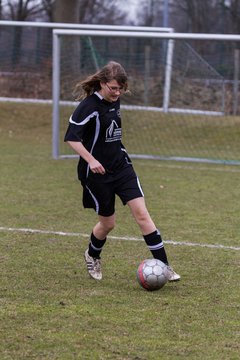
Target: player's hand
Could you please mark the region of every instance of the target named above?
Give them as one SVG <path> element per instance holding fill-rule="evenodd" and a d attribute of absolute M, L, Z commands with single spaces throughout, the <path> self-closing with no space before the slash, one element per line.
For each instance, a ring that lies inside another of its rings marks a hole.
<path fill-rule="evenodd" d="M 99 174 L 104 175 L 106 171 L 105 170 L 103 166 L 102 166 L 100 162 L 95 159 L 90 162 L 89 161 L 90 170 L 94 173 L 95 173 Z"/>

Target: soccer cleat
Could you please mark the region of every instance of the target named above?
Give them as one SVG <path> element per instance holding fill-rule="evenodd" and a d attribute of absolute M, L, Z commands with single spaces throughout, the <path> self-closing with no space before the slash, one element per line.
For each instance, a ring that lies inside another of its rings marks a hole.
<path fill-rule="evenodd" d="M 88 253 L 88 248 L 85 252 L 84 256 L 87 266 L 87 270 L 89 274 L 93 279 L 97 280 L 101 280 L 102 278 L 101 266 L 101 262 L 100 259 L 91 257 Z"/>
<path fill-rule="evenodd" d="M 174 271 L 170 266 L 166 267 L 168 268 L 168 281 L 172 282 L 177 281 L 179 281 L 181 277 L 181 276 Z"/>

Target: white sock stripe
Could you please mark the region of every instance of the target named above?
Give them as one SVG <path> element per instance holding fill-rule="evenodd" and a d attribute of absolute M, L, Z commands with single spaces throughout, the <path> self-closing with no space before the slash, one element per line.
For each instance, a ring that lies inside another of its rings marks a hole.
<path fill-rule="evenodd" d="M 102 250 L 103 246 L 99 248 L 93 245 L 91 241 L 90 243 L 92 248 L 97 251 Z"/>
<path fill-rule="evenodd" d="M 156 245 L 151 245 L 153 246 L 148 245 L 149 250 L 156 250 L 160 249 L 164 247 L 163 243 L 162 242 Z"/>

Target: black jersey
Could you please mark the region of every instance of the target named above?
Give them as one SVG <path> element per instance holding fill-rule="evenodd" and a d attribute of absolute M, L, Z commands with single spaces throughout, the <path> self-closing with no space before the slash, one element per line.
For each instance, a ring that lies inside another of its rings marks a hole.
<path fill-rule="evenodd" d="M 120 111 L 120 103 L 119 99 L 115 102 L 107 102 L 99 93 L 95 92 L 95 93 L 87 97 L 80 103 L 71 116 L 69 120 L 69 125 L 65 136 L 64 141 L 80 141 L 84 146 L 102 165 L 106 171 L 106 175 L 94 174 L 90 171 L 89 166 L 85 160 L 80 157 L 78 167 L 78 177 L 82 182 L 88 178 L 95 179 L 99 181 L 108 181 L 109 178 L 131 164 L 131 163 L 124 147 L 121 141 L 122 137 L 122 133 Z"/>

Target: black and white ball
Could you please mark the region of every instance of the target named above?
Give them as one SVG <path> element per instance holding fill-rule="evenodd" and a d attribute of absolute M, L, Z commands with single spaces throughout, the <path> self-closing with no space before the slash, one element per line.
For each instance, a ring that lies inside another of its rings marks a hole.
<path fill-rule="evenodd" d="M 137 279 L 140 285 L 140 286 L 149 291 L 158 290 L 162 288 L 168 281 L 169 275 L 168 266 L 161 261 L 156 259 L 147 259 L 143 261 L 142 261 L 138 268 L 137 273 Z"/>

